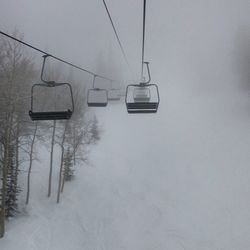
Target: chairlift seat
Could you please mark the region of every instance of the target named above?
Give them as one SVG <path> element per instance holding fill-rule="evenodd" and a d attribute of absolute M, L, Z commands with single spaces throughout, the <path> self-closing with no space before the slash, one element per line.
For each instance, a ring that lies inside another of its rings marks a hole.
<path fill-rule="evenodd" d="M 107 106 L 107 102 L 99 103 L 101 102 L 88 102 L 88 107 L 106 107 Z"/>
<path fill-rule="evenodd" d="M 29 115 L 33 121 L 44 120 L 66 120 L 70 119 L 72 115 L 72 111 L 70 110 L 66 111 L 48 112 L 32 112 L 30 109 L 29 114 Z"/>
<path fill-rule="evenodd" d="M 155 102 L 139 102 L 135 103 L 127 103 L 127 109 L 128 113 L 155 113 L 157 112 L 159 103 Z"/>
<path fill-rule="evenodd" d="M 137 102 L 138 102 L 142 103 L 140 102 L 144 103 L 145 102 L 146 103 L 150 101 L 150 97 L 149 96 L 141 95 L 137 95 L 134 97 L 134 101 Z"/>
<path fill-rule="evenodd" d="M 119 97 L 108 97 L 108 101 L 118 101 L 122 98 Z"/>

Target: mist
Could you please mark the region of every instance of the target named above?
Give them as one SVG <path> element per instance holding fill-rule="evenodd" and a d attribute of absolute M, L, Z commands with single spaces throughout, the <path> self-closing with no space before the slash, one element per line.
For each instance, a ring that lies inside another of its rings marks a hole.
<path fill-rule="evenodd" d="M 63 238 L 66 233 L 71 241 L 75 240 L 75 249 L 116 249 L 141 250 L 148 249 L 163 250 L 196 249 L 203 250 L 230 249 L 250 250 L 249 232 L 250 204 L 249 197 L 250 183 L 249 156 L 250 140 L 249 117 L 250 101 L 250 6 L 248 0 L 188 0 L 147 0 L 145 60 L 150 62 L 152 82 L 159 86 L 160 94 L 160 105 L 156 115 L 128 115 L 124 100 L 113 105 L 110 102 L 106 108 L 92 110 L 99 120 L 103 130 L 101 141 L 91 149 L 90 167 L 80 168 L 75 186 L 70 186 L 65 196 L 70 203 L 64 203 L 52 214 L 50 204 L 41 196 L 36 196 L 34 208 L 38 208 L 39 212 L 32 212 L 25 228 L 30 232 L 35 225 L 42 223 L 36 234 L 27 238 L 39 249 L 67 249 L 70 242 Z M 142 29 L 142 1 L 126 0 L 107 1 L 113 19 L 127 56 L 131 70 L 124 59 L 101 1 L 37 0 L 1 0 L 0 17 L 0 29 L 10 33 L 16 28 L 22 33 L 26 42 L 45 50 L 54 55 L 109 78 L 115 79 L 113 88 L 140 81 Z M 92 87 L 93 76 L 74 70 L 75 80 L 87 89 Z M 14 250 L 16 246 L 8 235 L 2 242 L 4 250 Z M 9 226 L 13 235 L 27 245 L 18 235 L 20 229 L 16 221 Z M 109 81 L 97 78 L 96 86 L 109 89 L 111 85 Z M 30 52 L 38 65 L 43 61 L 40 53 Z M 37 172 L 45 178 L 45 174 L 38 163 Z M 35 179 L 40 185 L 37 190 L 41 189 L 41 178 L 37 175 Z M 51 228 L 51 235 L 45 230 L 47 223 Z M 55 237 L 46 241 L 54 232 Z M 64 221 L 65 216 L 71 223 Z M 44 155 L 47 150 L 41 149 Z"/>
<path fill-rule="evenodd" d="M 158 83 L 161 88 L 170 85 L 180 86 L 192 91 L 222 91 L 230 88 L 247 86 L 249 62 L 249 17 L 248 13 L 249 5 L 248 0 L 232 1 L 221 0 L 214 1 L 149 1 L 147 13 L 146 48 L 145 60 L 150 61 L 153 80 Z M 2 1 L 1 16 L 1 29 L 11 31 L 15 28 L 19 29 L 24 35 L 25 40 L 44 49 L 49 48 L 49 52 L 95 71 L 97 58 L 102 55 L 104 65 L 109 64 L 108 55 L 111 49 L 116 63 L 123 74 L 123 81 L 140 79 L 141 42 L 142 36 L 142 16 L 141 3 L 137 1 L 122 1 L 108 2 L 112 15 L 125 49 L 133 74 L 129 70 L 119 48 L 101 1 L 89 1 L 82 3 L 82 1 L 35 1 Z M 112 77 L 113 71 L 107 73 Z"/>

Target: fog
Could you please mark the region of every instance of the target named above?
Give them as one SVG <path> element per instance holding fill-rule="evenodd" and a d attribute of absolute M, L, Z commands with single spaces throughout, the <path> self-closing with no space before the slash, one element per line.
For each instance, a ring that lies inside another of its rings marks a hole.
<path fill-rule="evenodd" d="M 235 86 L 242 87 L 246 86 L 249 79 L 248 73 L 249 63 L 249 2 L 245 0 L 193 1 L 168 1 L 148 1 L 145 53 L 145 59 L 150 61 L 153 81 L 157 82 L 161 88 L 166 90 L 168 85 L 173 85 L 193 91 L 222 91 Z M 51 53 L 80 65 L 95 72 L 98 58 L 103 56 L 103 64 L 108 66 L 110 50 L 115 58 L 114 62 L 122 73 L 122 80 L 136 80 L 140 78 L 141 47 L 142 31 L 142 3 L 138 1 L 107 1 L 110 11 L 134 74 L 130 72 L 122 55 L 103 5 L 102 1 L 52 1 L 46 0 L 42 1 L 24 0 L 20 1 L 10 0 L 2 0 L 0 12 L 1 29 L 10 32 L 17 28 L 24 36 L 24 40 L 43 49 L 48 49 Z M 109 77 L 116 73 L 108 72 Z"/>
<path fill-rule="evenodd" d="M 58 212 L 55 222 L 61 221 L 54 231 L 62 242 L 53 241 L 47 249 L 64 249 L 64 228 L 80 233 L 78 249 L 108 249 L 126 249 L 131 250 L 158 249 L 178 250 L 182 249 L 199 250 L 232 249 L 246 250 L 250 249 L 249 232 L 250 204 L 249 199 L 250 181 L 249 161 L 250 133 L 249 125 L 250 93 L 250 5 L 248 0 L 188 0 L 148 0 L 146 27 L 145 60 L 150 62 L 152 83 L 158 83 L 161 100 L 158 113 L 154 115 L 128 115 L 124 103 L 109 106 L 105 109 L 95 110 L 104 132 L 100 144 L 92 149 L 91 162 L 95 167 L 82 170 L 75 189 L 71 187 L 68 198 L 76 208 L 73 211 L 69 204 L 59 208 L 62 216 Z M 23 40 L 73 63 L 111 78 L 118 79 L 117 86 L 140 80 L 142 29 L 142 1 L 126 0 L 107 1 L 113 19 L 133 72 L 131 73 L 122 55 L 101 0 L 72 1 L 66 0 L 1 0 L 0 17 L 0 30 L 11 32 L 16 28 L 25 35 Z M 91 86 L 93 77 L 80 71 L 77 79 L 87 86 Z M 74 223 L 68 227 L 67 222 L 61 222 L 65 212 L 71 210 Z M 97 78 L 97 85 L 109 88 L 111 83 Z M 7 250 L 15 249 L 8 238 L 3 243 Z M 42 60 L 39 53 L 32 53 L 38 61 Z M 41 205 L 38 199 L 35 207 Z M 41 239 L 47 238 L 43 233 Z M 41 244 L 37 249 L 43 249 Z"/>

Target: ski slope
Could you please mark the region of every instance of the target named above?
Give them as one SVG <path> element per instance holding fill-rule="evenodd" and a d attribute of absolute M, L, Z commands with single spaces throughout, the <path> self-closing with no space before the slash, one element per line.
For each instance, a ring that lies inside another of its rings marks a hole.
<path fill-rule="evenodd" d="M 250 184 L 250 157 L 249 150 L 250 146 L 249 111 L 250 104 L 248 96 L 238 93 L 195 95 L 171 88 L 161 94 L 161 102 L 158 115 L 127 115 L 124 103 L 111 105 L 106 109 L 95 110 L 103 131 L 102 138 L 98 145 L 93 146 L 89 158 L 90 164 L 76 167 L 77 178 L 72 182 L 67 183 L 59 205 L 55 201 L 57 174 L 54 170 L 54 180 L 53 195 L 51 199 L 46 199 L 46 190 L 48 169 L 47 158 L 49 154 L 44 148 L 40 149 L 45 158 L 34 166 L 30 204 L 18 218 L 8 222 L 6 237 L 0 240 L 0 250 L 24 249 L 29 250 L 196 250 L 250 250 L 250 200 L 249 196 Z"/>

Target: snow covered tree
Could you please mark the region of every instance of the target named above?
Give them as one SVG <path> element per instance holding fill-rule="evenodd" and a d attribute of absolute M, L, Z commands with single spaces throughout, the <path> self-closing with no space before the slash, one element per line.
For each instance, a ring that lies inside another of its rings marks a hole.
<path fill-rule="evenodd" d="M 1 37 L 0 42 L 0 124 L 1 124 L 0 128 L 1 160 L 2 170 L 1 174 L 2 180 L 2 186 L 0 210 L 0 238 L 4 236 L 5 229 L 6 205 L 11 194 L 14 197 L 17 190 L 17 180 L 19 161 L 18 153 L 20 146 L 20 140 L 24 133 L 26 126 L 28 105 L 29 95 L 26 94 L 30 92 L 31 81 L 34 79 L 34 67 L 29 57 L 22 46 L 17 42 Z M 12 160 L 15 167 L 11 182 L 11 186 L 13 186 L 14 193 L 8 194 L 8 186 L 10 183 L 9 174 L 12 169 L 8 169 Z M 22 39 L 16 30 L 13 35 Z M 15 159 L 13 159 L 13 150 L 14 154 Z"/>
<path fill-rule="evenodd" d="M 98 124 L 98 120 L 97 120 L 96 116 L 94 116 L 91 126 L 90 131 L 92 138 L 92 142 L 94 143 L 98 141 L 99 139 L 100 141 L 100 132 Z"/>
<path fill-rule="evenodd" d="M 7 181 L 6 186 L 7 184 L 6 193 L 5 211 L 5 215 L 7 218 L 12 217 L 17 213 L 18 209 L 18 205 L 17 201 L 18 201 L 17 197 L 21 190 L 17 185 L 17 182 L 16 177 L 17 179 L 15 160 L 15 153 L 14 149 L 15 149 L 13 145 L 11 145 L 10 149 L 10 153 L 8 170 L 7 177 Z M 17 174 L 19 172 L 18 170 Z"/>
<path fill-rule="evenodd" d="M 68 146 L 66 153 L 64 157 L 64 179 L 65 181 L 69 181 L 73 179 L 74 175 L 73 163 L 72 154 L 69 147 Z"/>
<path fill-rule="evenodd" d="M 30 191 L 31 172 L 33 164 L 34 158 L 34 151 L 35 141 L 37 136 L 38 126 L 38 122 L 35 122 L 34 129 L 33 128 L 33 133 L 30 137 L 29 146 L 30 144 L 30 150 L 27 152 L 29 156 L 29 165 L 27 179 L 27 185 L 26 202 L 26 206 L 29 203 Z"/>

